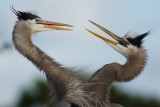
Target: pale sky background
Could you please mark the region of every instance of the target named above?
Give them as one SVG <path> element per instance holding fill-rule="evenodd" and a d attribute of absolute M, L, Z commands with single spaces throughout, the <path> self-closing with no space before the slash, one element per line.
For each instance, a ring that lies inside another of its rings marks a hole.
<path fill-rule="evenodd" d="M 104 42 L 88 33 L 84 28 L 88 28 L 101 34 L 107 37 L 109 37 L 93 25 L 88 22 L 88 20 L 92 20 L 96 22 L 110 30 L 121 37 L 130 31 L 141 33 L 143 33 L 149 30 L 152 30 L 152 34 L 147 37 L 144 42 L 143 46 L 147 49 L 148 56 L 148 62 L 143 73 L 134 80 L 128 83 L 118 83 L 117 86 L 123 88 L 121 89 L 133 95 L 136 93 L 143 96 L 151 96 L 160 100 L 160 84 L 159 86 L 160 78 L 160 60 L 159 58 L 160 52 L 159 48 L 160 44 L 160 0 L 22 0 L 4 0 L 0 2 L 0 21 L 1 25 L 0 32 L 0 46 L 5 42 L 12 42 L 12 32 L 14 24 L 17 19 L 10 9 L 10 5 L 14 5 L 15 9 L 25 11 L 32 11 L 37 13 L 41 18 L 53 21 L 62 22 L 74 25 L 73 31 L 66 32 L 64 31 L 52 31 L 37 33 L 35 37 L 33 37 L 33 42 L 45 52 L 57 61 L 63 65 L 67 67 L 84 66 L 89 68 L 83 72 L 91 71 L 93 73 L 104 65 L 113 62 L 125 63 L 125 58 L 110 47 Z M 32 63 L 22 56 L 13 48 L 10 50 L 8 50 L 0 54 L 0 107 L 5 107 L 3 105 L 13 105 L 17 100 L 22 89 L 26 89 L 34 85 L 33 81 L 39 78 L 45 79 L 45 75 L 41 72 L 41 74 Z"/>

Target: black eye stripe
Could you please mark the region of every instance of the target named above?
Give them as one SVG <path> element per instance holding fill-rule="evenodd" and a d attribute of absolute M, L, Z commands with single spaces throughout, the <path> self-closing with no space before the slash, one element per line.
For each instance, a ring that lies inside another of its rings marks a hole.
<path fill-rule="evenodd" d="M 142 41 L 135 38 L 125 38 L 133 45 L 139 47 L 141 47 Z"/>
<path fill-rule="evenodd" d="M 29 12 L 17 11 L 15 10 L 13 6 L 11 8 L 12 12 L 16 15 L 19 20 L 32 20 L 38 18 L 40 19 L 40 17 L 36 15 Z"/>
<path fill-rule="evenodd" d="M 142 40 L 148 35 L 150 34 L 150 31 L 147 32 L 138 36 L 134 38 L 126 38 L 131 44 L 140 48 L 143 42 Z"/>
<path fill-rule="evenodd" d="M 19 20 L 32 20 L 36 18 L 40 18 L 40 17 L 31 13 L 27 12 L 23 12 L 17 11 L 20 13 L 17 15 Z"/>

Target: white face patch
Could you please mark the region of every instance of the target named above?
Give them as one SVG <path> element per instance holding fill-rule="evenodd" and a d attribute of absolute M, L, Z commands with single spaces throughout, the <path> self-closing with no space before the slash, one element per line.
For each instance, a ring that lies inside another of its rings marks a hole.
<path fill-rule="evenodd" d="M 128 47 L 125 52 L 125 53 L 127 57 L 132 54 L 135 54 L 138 50 L 138 48 L 137 47 L 130 44 L 129 46 L 128 44 Z"/>
<path fill-rule="evenodd" d="M 36 22 L 37 19 L 32 19 L 34 20 L 27 20 L 26 22 L 27 24 L 31 29 L 33 33 L 44 31 L 50 30 L 52 29 L 47 28 L 42 24 L 37 24 L 37 20 Z"/>
<path fill-rule="evenodd" d="M 122 54 L 122 55 L 126 57 L 125 53 L 127 49 L 127 48 L 119 44 L 115 45 L 114 45 L 110 43 L 106 42 L 106 43 L 118 52 Z"/>
<path fill-rule="evenodd" d="M 125 47 L 119 44 L 120 45 L 117 45 L 118 50 L 116 51 L 120 50 L 118 51 L 127 58 L 129 55 L 134 54 L 138 51 L 138 50 L 139 49 L 131 44 L 126 46 L 128 47 Z"/>
<path fill-rule="evenodd" d="M 138 50 L 139 49 L 131 44 L 126 46 L 128 47 L 125 47 L 119 44 L 115 45 L 114 45 L 110 43 L 106 42 L 106 43 L 118 52 L 120 53 L 127 58 L 128 56 L 137 52 Z"/>

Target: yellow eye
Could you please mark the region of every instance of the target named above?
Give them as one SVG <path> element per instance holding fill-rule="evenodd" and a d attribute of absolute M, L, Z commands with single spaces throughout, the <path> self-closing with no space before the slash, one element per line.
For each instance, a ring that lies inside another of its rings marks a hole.
<path fill-rule="evenodd" d="M 36 21 L 38 24 L 39 20 L 40 19 L 35 19 L 35 23 Z"/>
<path fill-rule="evenodd" d="M 128 41 L 126 41 L 126 44 L 129 45 L 131 43 Z"/>

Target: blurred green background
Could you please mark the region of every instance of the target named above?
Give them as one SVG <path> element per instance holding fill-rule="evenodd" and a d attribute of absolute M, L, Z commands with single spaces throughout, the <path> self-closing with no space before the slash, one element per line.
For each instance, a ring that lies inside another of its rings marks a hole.
<path fill-rule="evenodd" d="M 44 106 L 51 107 L 51 104 L 49 103 L 51 95 L 51 93 L 50 95 L 51 89 L 49 87 L 47 82 L 43 80 L 38 80 L 34 82 L 36 83 L 35 84 L 34 88 L 30 88 L 28 89 L 22 90 L 19 100 L 17 103 L 16 107 L 40 107 Z M 111 102 L 118 103 L 124 106 L 125 107 L 160 107 L 160 102 L 154 98 L 153 98 L 147 97 L 149 98 L 138 96 L 139 95 L 133 96 L 131 96 L 124 92 L 120 89 L 118 87 L 114 86 L 111 90 Z"/>

